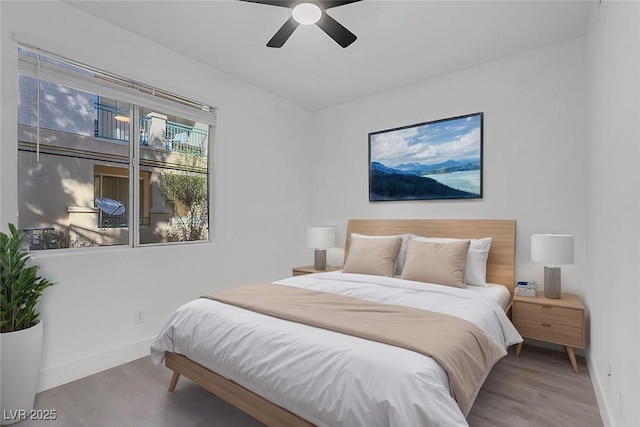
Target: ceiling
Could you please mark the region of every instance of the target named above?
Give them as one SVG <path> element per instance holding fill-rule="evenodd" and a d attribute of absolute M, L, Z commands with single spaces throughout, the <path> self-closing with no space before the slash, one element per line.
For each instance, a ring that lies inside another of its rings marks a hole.
<path fill-rule="evenodd" d="M 281 49 L 269 48 L 264 45 L 290 16 L 290 9 L 236 1 L 126 1 L 126 8 L 114 7 L 114 1 L 70 1 L 66 3 L 108 22 L 205 64 L 312 111 L 322 109 L 468 68 L 585 34 L 592 1 L 386 1 L 366 0 L 330 9 L 327 13 L 359 37 L 352 45 L 343 49 L 316 26 L 300 26 Z"/>

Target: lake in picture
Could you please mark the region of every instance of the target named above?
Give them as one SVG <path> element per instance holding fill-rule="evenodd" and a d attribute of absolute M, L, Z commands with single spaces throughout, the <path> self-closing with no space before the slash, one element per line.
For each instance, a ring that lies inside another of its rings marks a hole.
<path fill-rule="evenodd" d="M 422 176 L 431 178 L 447 186 L 455 189 L 472 193 L 477 193 L 480 186 L 480 170 L 474 170 L 472 171 L 464 171 L 435 174 L 426 174 Z"/>

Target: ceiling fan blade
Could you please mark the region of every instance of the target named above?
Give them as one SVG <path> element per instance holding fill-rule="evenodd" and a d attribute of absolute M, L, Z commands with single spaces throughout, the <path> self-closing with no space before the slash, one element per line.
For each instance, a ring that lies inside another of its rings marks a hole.
<path fill-rule="evenodd" d="M 291 8 L 295 6 L 298 1 L 292 0 L 238 0 L 238 1 L 254 3 L 276 6 Z"/>
<path fill-rule="evenodd" d="M 288 39 L 298 26 L 300 24 L 292 17 L 290 17 L 269 41 L 267 44 L 268 47 L 279 48 L 283 46 Z"/>
<path fill-rule="evenodd" d="M 323 9 L 327 9 L 344 5 L 361 1 L 362 0 L 318 0 L 316 3 Z"/>
<path fill-rule="evenodd" d="M 337 42 L 341 47 L 345 48 L 354 42 L 358 38 L 356 36 L 335 20 L 324 12 L 323 11 L 321 19 L 316 23 L 323 31 Z"/>

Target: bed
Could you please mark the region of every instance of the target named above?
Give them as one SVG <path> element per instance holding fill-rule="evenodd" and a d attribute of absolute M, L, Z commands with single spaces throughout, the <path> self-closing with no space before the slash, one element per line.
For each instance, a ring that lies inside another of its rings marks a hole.
<path fill-rule="evenodd" d="M 174 373 L 168 390 L 173 392 L 181 374 L 262 422 L 272 426 L 358 426 L 395 425 L 466 426 L 465 416 L 479 389 L 474 390 L 467 406 L 462 406 L 454 397 L 451 373 L 433 358 L 410 349 L 332 331 L 259 313 L 209 298 L 200 298 L 183 305 L 166 323 L 151 348 L 153 362 L 159 364 L 163 361 Z M 376 236 L 414 235 L 435 238 L 478 239 L 491 238 L 490 250 L 486 259 L 486 286 L 451 287 L 400 278 L 338 271 L 287 278 L 268 285 L 280 289 L 337 294 L 336 298 L 357 298 L 371 303 L 434 311 L 464 319 L 481 329 L 501 351 L 522 340 L 506 316 L 512 301 L 515 271 L 515 220 L 349 220 L 345 245 L 345 260 L 349 259 L 353 235 Z M 491 359 L 481 375 L 480 386 L 496 360 Z"/>

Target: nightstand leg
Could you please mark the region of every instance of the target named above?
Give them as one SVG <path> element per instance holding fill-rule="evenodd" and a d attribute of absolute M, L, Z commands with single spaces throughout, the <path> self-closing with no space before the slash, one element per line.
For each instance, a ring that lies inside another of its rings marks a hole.
<path fill-rule="evenodd" d="M 568 355 L 574 372 L 577 373 L 579 372 L 578 369 L 576 360 L 573 347 L 565 346 L 566 351 Z"/>
<path fill-rule="evenodd" d="M 523 342 L 519 342 L 516 351 L 516 357 L 519 357 L 519 355 L 521 351 L 523 344 Z"/>

